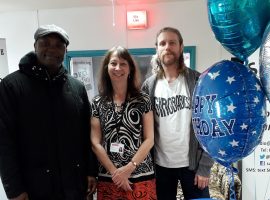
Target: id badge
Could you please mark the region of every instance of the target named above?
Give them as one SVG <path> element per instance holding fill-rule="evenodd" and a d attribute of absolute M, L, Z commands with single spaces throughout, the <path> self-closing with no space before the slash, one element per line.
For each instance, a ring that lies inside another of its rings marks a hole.
<path fill-rule="evenodd" d="M 124 144 L 118 143 L 111 143 L 110 148 L 110 152 L 119 153 L 121 153 L 121 155 L 124 151 Z"/>

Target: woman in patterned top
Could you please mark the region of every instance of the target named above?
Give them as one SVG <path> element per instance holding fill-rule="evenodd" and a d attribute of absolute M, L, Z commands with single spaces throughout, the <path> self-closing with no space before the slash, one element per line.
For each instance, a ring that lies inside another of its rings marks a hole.
<path fill-rule="evenodd" d="M 91 137 L 92 147 L 100 163 L 97 191 L 97 199 L 123 199 L 127 200 L 132 199 L 156 199 L 156 188 L 154 174 L 153 161 L 150 152 L 154 142 L 153 114 L 151 101 L 148 95 L 140 91 L 139 72 L 131 56 L 126 48 L 118 46 L 111 49 L 107 52 L 101 67 L 98 89 L 99 89 L 99 95 L 92 99 Z"/>

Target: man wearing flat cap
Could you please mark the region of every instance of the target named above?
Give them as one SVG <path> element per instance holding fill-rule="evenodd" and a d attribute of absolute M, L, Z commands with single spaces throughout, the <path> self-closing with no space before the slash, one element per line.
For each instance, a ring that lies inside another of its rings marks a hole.
<path fill-rule="evenodd" d="M 27 54 L 19 61 L 19 70 L 8 75 L 0 82 L 0 173 L 3 185 L 8 198 L 14 200 L 85 200 L 88 192 L 94 192 L 96 186 L 97 162 L 91 149 L 90 140 L 90 134 L 89 122 L 91 111 L 86 91 L 83 84 L 69 75 L 62 65 L 69 41 L 68 34 L 61 28 L 55 25 L 45 25 L 38 28 L 34 35 L 34 51 Z"/>

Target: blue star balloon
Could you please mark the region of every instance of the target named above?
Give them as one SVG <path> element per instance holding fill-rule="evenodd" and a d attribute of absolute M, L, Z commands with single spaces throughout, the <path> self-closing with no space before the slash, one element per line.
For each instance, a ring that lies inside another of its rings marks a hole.
<path fill-rule="evenodd" d="M 264 32 L 264 33 L 260 50 L 259 58 L 259 62 L 260 68 L 259 67 L 260 75 L 260 79 L 265 92 L 268 98 L 269 101 L 270 99 L 270 22 L 269 22 Z"/>
<path fill-rule="evenodd" d="M 207 3 L 208 13 L 208 17 L 212 30 L 214 33 L 217 40 L 222 44 L 225 49 L 243 61 L 246 61 L 249 56 L 260 46 L 264 30 L 270 18 L 269 14 L 270 2 L 269 0 L 208 0 Z"/>
<path fill-rule="evenodd" d="M 215 160 L 226 167 L 252 153 L 261 140 L 266 120 L 266 99 L 260 83 L 258 79 L 250 69 L 239 63 L 225 60 L 217 63 L 202 73 L 194 90 L 193 99 L 192 122 L 196 137 L 204 150 Z"/>

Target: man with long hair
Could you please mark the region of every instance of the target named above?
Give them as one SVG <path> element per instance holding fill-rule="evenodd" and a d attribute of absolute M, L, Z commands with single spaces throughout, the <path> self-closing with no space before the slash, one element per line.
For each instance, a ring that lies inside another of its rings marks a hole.
<path fill-rule="evenodd" d="M 154 109 L 155 137 L 154 152 L 156 171 L 157 196 L 159 200 L 176 200 L 177 187 L 178 181 L 180 181 L 185 199 L 191 199 L 196 198 L 209 197 L 209 191 L 208 187 L 210 171 L 213 161 L 203 150 L 200 146 L 196 138 L 193 130 L 191 121 L 192 107 L 191 103 L 193 91 L 197 80 L 199 76 L 199 72 L 193 70 L 187 67 L 184 62 L 183 51 L 184 47 L 182 37 L 180 33 L 177 29 L 170 27 L 165 27 L 158 32 L 156 39 L 156 55 L 153 56 L 152 63 L 152 70 L 154 74 L 145 81 L 142 87 L 143 90 L 150 95 Z"/>

